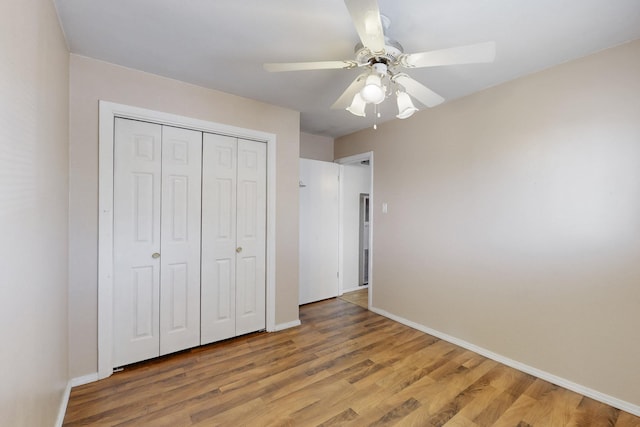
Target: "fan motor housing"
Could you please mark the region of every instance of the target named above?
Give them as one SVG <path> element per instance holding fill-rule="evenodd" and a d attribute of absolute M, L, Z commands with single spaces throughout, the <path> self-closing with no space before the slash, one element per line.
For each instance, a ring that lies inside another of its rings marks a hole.
<path fill-rule="evenodd" d="M 383 53 L 374 54 L 368 49 L 364 47 L 362 43 L 357 44 L 354 49 L 357 63 L 364 64 L 384 63 L 387 65 L 393 65 L 398 63 L 399 57 L 404 51 L 402 45 L 396 41 L 385 36 L 385 49 Z"/>

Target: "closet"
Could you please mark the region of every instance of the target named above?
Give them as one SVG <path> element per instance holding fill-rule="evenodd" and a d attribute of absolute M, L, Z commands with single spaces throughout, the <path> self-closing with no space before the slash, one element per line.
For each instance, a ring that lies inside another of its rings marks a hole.
<path fill-rule="evenodd" d="M 266 171 L 265 144 L 169 126 L 127 119 L 116 118 L 114 130 L 114 209 L 113 366 L 120 366 L 265 328 L 265 245 Z M 217 140 L 224 140 L 226 145 L 222 148 Z"/>

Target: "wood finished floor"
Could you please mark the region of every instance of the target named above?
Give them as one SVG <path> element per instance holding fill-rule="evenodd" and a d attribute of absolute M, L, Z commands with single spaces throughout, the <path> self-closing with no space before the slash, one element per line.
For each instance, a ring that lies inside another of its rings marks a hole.
<path fill-rule="evenodd" d="M 375 314 L 338 298 L 300 307 L 302 326 L 275 333 L 258 333 L 131 366 L 107 379 L 72 389 L 64 425 L 119 426 L 329 426 L 343 425 L 366 426 L 455 426 L 459 427 L 496 426 L 640 426 L 640 418 L 510 368 L 466 350 Z"/>
<path fill-rule="evenodd" d="M 357 305 L 366 309 L 368 309 L 368 288 L 363 288 L 365 289 L 361 289 L 343 294 L 339 298 L 343 300 Z"/>

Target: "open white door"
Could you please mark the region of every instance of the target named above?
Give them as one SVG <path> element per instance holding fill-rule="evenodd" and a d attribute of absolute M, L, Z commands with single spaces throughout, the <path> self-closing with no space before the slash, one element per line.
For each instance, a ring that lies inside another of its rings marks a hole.
<path fill-rule="evenodd" d="M 299 303 L 304 304 L 324 299 L 339 296 L 339 283 L 338 278 L 339 262 L 339 165 L 334 163 L 305 159 L 300 159 L 300 176 L 299 201 L 300 205 L 299 228 Z"/>

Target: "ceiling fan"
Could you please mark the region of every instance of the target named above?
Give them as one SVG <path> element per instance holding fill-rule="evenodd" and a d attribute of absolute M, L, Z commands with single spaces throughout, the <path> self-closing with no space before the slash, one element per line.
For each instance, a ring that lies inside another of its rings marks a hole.
<path fill-rule="evenodd" d="M 426 52 L 407 54 L 398 42 L 384 35 L 391 21 L 385 16 L 380 14 L 377 0 L 344 0 L 361 42 L 355 46 L 355 60 L 283 63 L 264 63 L 265 70 L 272 72 L 331 69 L 348 69 L 361 68 L 365 71 L 353 81 L 331 107 L 333 109 L 345 109 L 355 115 L 365 117 L 367 104 L 378 105 L 395 92 L 399 112 L 396 117 L 402 119 L 410 117 L 417 109 L 412 102 L 411 97 L 428 107 L 433 107 L 443 102 L 445 99 L 405 73 L 401 69 L 406 69 L 450 65 L 493 62 L 495 58 L 495 42 L 487 42 Z"/>

